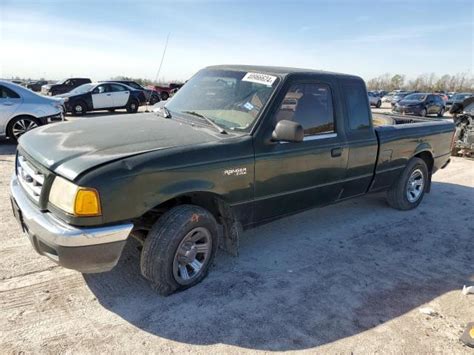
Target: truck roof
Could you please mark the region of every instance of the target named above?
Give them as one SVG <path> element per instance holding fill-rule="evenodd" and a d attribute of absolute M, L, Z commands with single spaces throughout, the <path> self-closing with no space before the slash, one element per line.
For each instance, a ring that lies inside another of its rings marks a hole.
<path fill-rule="evenodd" d="M 263 73 L 276 75 L 279 76 L 285 76 L 293 74 L 326 75 L 336 76 L 342 78 L 351 79 L 355 79 L 364 80 L 358 76 L 352 75 L 321 70 L 298 68 L 284 67 L 268 66 L 246 65 L 216 65 L 214 66 L 209 66 L 205 69 L 229 70 L 242 71 L 263 72 Z"/>

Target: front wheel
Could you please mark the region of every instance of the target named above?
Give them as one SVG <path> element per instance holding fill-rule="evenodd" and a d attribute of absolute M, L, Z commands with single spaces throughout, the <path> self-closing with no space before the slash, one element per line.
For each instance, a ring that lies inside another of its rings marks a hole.
<path fill-rule="evenodd" d="M 422 117 L 426 117 L 427 115 L 427 111 L 424 107 L 420 112 L 420 116 Z"/>
<path fill-rule="evenodd" d="M 74 116 L 80 116 L 85 114 L 87 110 L 86 105 L 82 102 L 77 102 L 73 104 L 72 107 L 71 111 Z"/>
<path fill-rule="evenodd" d="M 160 294 L 166 296 L 178 290 L 182 290 L 193 286 L 202 281 L 206 276 L 217 249 L 217 222 L 210 212 L 201 207 L 192 205 L 180 205 L 166 212 L 153 226 L 144 243 L 140 261 L 142 275 L 150 281 Z"/>
<path fill-rule="evenodd" d="M 429 173 L 425 161 L 419 158 L 412 158 L 407 165 L 404 171 L 387 192 L 387 201 L 391 207 L 401 210 L 409 210 L 417 207 L 421 203 L 427 186 L 429 181 Z"/>
<path fill-rule="evenodd" d="M 383 103 L 379 100 L 376 105 L 376 108 L 380 108 L 382 104 Z"/>
<path fill-rule="evenodd" d="M 126 109 L 128 113 L 136 113 L 138 111 L 139 105 L 138 101 L 136 100 L 132 100 L 127 104 Z"/>
<path fill-rule="evenodd" d="M 438 117 L 443 117 L 445 112 L 445 109 L 443 108 L 442 107 L 438 114 Z"/>

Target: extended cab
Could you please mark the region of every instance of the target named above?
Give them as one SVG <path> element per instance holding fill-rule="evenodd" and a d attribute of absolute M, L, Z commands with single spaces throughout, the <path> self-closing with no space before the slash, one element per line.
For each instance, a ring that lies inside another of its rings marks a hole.
<path fill-rule="evenodd" d="M 233 254 L 237 253 L 240 235 L 243 229 L 310 208 L 326 205 L 371 192 L 386 191 L 389 205 L 400 210 L 416 208 L 430 188 L 432 174 L 449 163 L 454 124 L 443 119 L 433 122 L 420 119 L 383 115 L 372 120 L 366 88 L 362 79 L 356 76 L 298 69 L 249 66 L 214 66 L 200 71 L 158 112 L 63 123 L 39 128 L 21 137 L 16 158 L 16 171 L 11 182 L 12 205 L 16 217 L 37 251 L 64 266 L 84 272 L 108 271 L 116 265 L 127 239 L 132 236 L 143 244 L 140 263 L 143 276 L 151 281 L 162 295 L 195 285 L 204 278 L 219 246 Z"/>

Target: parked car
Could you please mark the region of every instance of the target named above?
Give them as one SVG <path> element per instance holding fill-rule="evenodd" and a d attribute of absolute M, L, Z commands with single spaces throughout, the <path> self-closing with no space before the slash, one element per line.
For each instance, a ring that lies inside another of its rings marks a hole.
<path fill-rule="evenodd" d="M 143 94 L 144 92 L 146 98 L 146 102 L 150 104 L 150 105 L 154 105 L 160 101 L 160 96 L 156 91 L 149 89 L 145 88 L 139 84 L 134 81 L 122 80 L 114 80 L 108 82 L 115 82 L 124 84 L 134 89 L 143 91 Z"/>
<path fill-rule="evenodd" d="M 31 90 L 36 92 L 40 92 L 43 85 L 45 85 L 49 83 L 45 80 L 33 80 L 35 81 L 30 81 L 25 84 L 25 87 Z"/>
<path fill-rule="evenodd" d="M 15 141 L 22 135 L 28 131 L 42 125 L 56 121 L 61 121 L 63 115 L 61 101 L 39 95 L 21 86 L 8 81 L 0 80 L 0 137 L 7 137 L 12 140 Z"/>
<path fill-rule="evenodd" d="M 399 210 L 409 210 L 417 207 L 430 189 L 432 175 L 449 163 L 454 124 L 444 120 L 432 121 L 394 116 L 392 125 L 373 127 L 365 82 L 356 76 L 297 69 L 251 66 L 226 66 L 209 67 L 199 72 L 157 113 L 140 113 L 132 120 L 125 115 L 111 116 L 96 120 L 78 120 L 53 127 L 42 127 L 21 137 L 18 149 L 16 174 L 12 177 L 11 188 L 13 212 L 37 251 L 63 266 L 85 272 L 100 272 L 112 269 L 119 259 L 127 239 L 132 236 L 142 243 L 140 266 L 142 273 L 162 295 L 194 286 L 205 277 L 219 246 L 232 253 L 237 254 L 241 230 L 298 212 L 373 192 L 387 191 L 388 204 Z M 345 114 L 338 114 L 342 106 Z"/>
<path fill-rule="evenodd" d="M 373 92 L 368 92 L 368 95 L 370 106 L 374 106 L 378 108 L 380 108 L 382 104 L 382 100 L 378 95 Z"/>
<path fill-rule="evenodd" d="M 147 88 L 157 93 L 163 101 L 165 101 L 181 88 L 184 84 L 170 83 L 169 86 L 165 87 L 162 86 L 152 85 L 147 86 Z"/>
<path fill-rule="evenodd" d="M 472 93 L 468 93 L 464 92 L 466 93 L 457 93 L 455 94 L 450 98 L 446 101 L 446 110 L 450 110 L 454 103 L 461 103 L 466 99 L 470 97 L 474 96 L 474 94 Z"/>
<path fill-rule="evenodd" d="M 404 98 L 404 97 L 413 93 L 416 93 L 413 91 L 400 91 L 393 96 L 391 100 L 391 104 L 392 108 L 394 107 L 396 103 L 397 103 Z"/>
<path fill-rule="evenodd" d="M 446 110 L 444 101 L 438 94 L 420 93 L 415 93 L 406 96 L 394 105 L 393 111 L 398 113 L 418 115 L 424 117 L 430 114 L 435 114 L 439 117 L 443 116 Z"/>
<path fill-rule="evenodd" d="M 44 95 L 54 96 L 66 93 L 84 84 L 91 83 L 91 80 L 87 78 L 68 78 L 70 79 L 61 80 L 54 84 L 46 84 L 41 87 L 41 93 Z"/>
<path fill-rule="evenodd" d="M 396 91 L 392 91 L 388 93 L 382 97 L 382 102 L 391 102 L 394 96 L 399 92 L 401 91 L 399 90 L 394 90 Z"/>
<path fill-rule="evenodd" d="M 66 112 L 70 112 L 74 115 L 84 115 L 86 112 L 98 110 L 108 110 L 112 111 L 116 109 L 126 109 L 128 113 L 137 113 L 139 106 L 144 105 L 146 101 L 145 95 L 142 90 L 136 90 L 124 84 L 111 82 L 104 83 L 96 83 L 84 84 L 77 88 L 66 94 L 58 95 L 58 97 L 64 98 Z"/>

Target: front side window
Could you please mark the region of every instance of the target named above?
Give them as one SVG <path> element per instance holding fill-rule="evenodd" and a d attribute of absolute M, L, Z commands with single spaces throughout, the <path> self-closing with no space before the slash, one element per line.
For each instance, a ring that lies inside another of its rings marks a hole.
<path fill-rule="evenodd" d="M 126 91 L 126 88 L 124 86 L 116 84 L 110 84 L 111 91 L 116 92 L 122 91 Z"/>
<path fill-rule="evenodd" d="M 1 86 L 0 84 L 0 98 L 3 99 L 17 99 L 21 97 L 17 94 L 17 93 L 10 89 L 4 86 Z"/>
<path fill-rule="evenodd" d="M 94 89 L 92 93 L 95 94 L 101 94 L 107 92 L 108 92 L 108 86 L 106 85 L 100 85 L 98 86 Z"/>
<path fill-rule="evenodd" d="M 230 130 L 249 131 L 277 86 L 279 81 L 278 77 L 270 74 L 228 70 L 204 69 L 191 78 L 174 96 L 166 105 L 171 114 L 184 115 L 203 115 L 218 125 Z"/>
<path fill-rule="evenodd" d="M 327 133 L 333 133 L 335 130 L 333 107 L 331 91 L 329 85 L 318 83 L 300 83 L 291 85 L 276 115 L 276 123 L 282 120 L 288 120 L 297 122 L 303 126 L 305 136 L 309 136 Z"/>
<path fill-rule="evenodd" d="M 366 91 L 365 86 L 361 82 L 353 80 L 349 80 L 344 82 L 342 86 L 345 99 L 346 103 L 347 114 L 347 118 L 349 122 L 349 126 L 351 130 L 355 130 L 366 129 L 370 127 L 370 117 L 369 106 L 367 102 L 367 97 L 365 93 Z"/>

